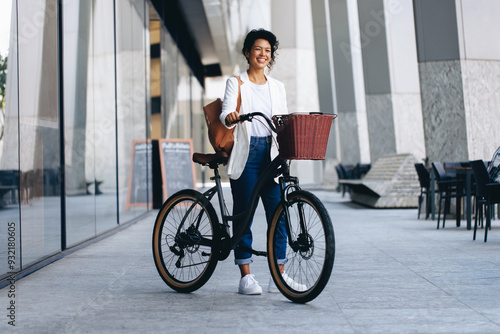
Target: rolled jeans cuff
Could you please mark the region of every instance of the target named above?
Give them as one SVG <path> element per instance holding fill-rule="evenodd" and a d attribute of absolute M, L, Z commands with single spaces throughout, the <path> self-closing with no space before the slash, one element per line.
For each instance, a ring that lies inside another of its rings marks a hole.
<path fill-rule="evenodd" d="M 253 259 L 250 257 L 251 258 L 241 259 L 235 259 L 234 261 L 236 265 L 243 265 L 253 263 Z"/>

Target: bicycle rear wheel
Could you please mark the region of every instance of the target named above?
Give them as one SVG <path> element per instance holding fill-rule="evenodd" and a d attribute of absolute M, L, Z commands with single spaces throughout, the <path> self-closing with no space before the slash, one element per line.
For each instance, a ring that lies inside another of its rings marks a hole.
<path fill-rule="evenodd" d="M 154 261 L 159 274 L 168 286 L 179 292 L 191 292 L 197 290 L 206 283 L 214 271 L 218 261 L 213 248 L 213 244 L 216 239 L 215 227 L 218 223 L 218 219 L 212 204 L 200 193 L 194 190 L 182 190 L 173 195 L 164 203 L 157 216 L 154 227 L 152 242 Z"/>
<path fill-rule="evenodd" d="M 268 263 L 274 282 L 283 295 L 292 301 L 298 303 L 306 303 L 317 297 L 323 290 L 328 282 L 333 268 L 335 252 L 335 241 L 333 227 L 328 213 L 321 201 L 312 193 L 300 190 L 288 194 L 287 211 L 283 205 L 278 206 L 269 231 L 267 248 L 268 252 Z M 276 240 L 287 240 L 286 251 L 281 243 Z M 285 225 L 287 221 L 289 225 L 289 230 Z M 279 264 L 285 262 L 284 266 Z"/>

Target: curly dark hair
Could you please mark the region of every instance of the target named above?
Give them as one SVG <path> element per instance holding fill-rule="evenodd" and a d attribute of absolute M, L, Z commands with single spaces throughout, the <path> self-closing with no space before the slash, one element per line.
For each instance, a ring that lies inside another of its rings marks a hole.
<path fill-rule="evenodd" d="M 277 55 L 277 50 L 279 46 L 279 42 L 274 34 L 271 32 L 261 28 L 262 29 L 255 29 L 250 31 L 247 35 L 244 41 L 243 47 L 241 51 L 247 60 L 247 63 L 249 63 L 249 60 L 245 53 L 250 51 L 256 40 L 261 39 L 267 40 L 271 46 L 271 59 L 268 65 L 268 68 L 271 69 L 275 62 L 275 58 Z"/>

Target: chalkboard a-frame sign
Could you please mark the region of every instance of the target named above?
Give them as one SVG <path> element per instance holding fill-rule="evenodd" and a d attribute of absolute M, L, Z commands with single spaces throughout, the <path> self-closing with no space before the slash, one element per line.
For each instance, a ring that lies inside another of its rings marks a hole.
<path fill-rule="evenodd" d="M 166 200 L 170 196 L 178 191 L 185 189 L 196 189 L 195 172 L 194 162 L 192 162 L 193 146 L 191 139 L 163 139 L 159 141 L 159 145 L 161 169 L 163 184 L 163 199 Z"/>
<path fill-rule="evenodd" d="M 152 173 L 151 169 L 152 163 L 152 145 L 151 140 L 134 140 L 132 146 L 132 153 L 128 183 L 127 198 L 125 206 L 125 210 L 129 210 L 130 207 L 143 206 L 151 206 L 152 202 Z"/>
<path fill-rule="evenodd" d="M 161 177 L 163 201 L 176 192 L 183 189 L 196 189 L 195 172 L 194 164 L 191 159 L 193 151 L 192 139 L 160 139 L 157 146 L 150 140 L 137 140 L 133 141 L 133 145 L 129 176 L 127 196 L 125 210 L 129 210 L 131 207 L 144 206 L 152 207 L 153 201 L 153 161 L 159 161 L 161 172 Z M 153 155 L 159 156 L 159 159 L 155 159 Z M 160 206 L 162 204 L 160 192 Z"/>

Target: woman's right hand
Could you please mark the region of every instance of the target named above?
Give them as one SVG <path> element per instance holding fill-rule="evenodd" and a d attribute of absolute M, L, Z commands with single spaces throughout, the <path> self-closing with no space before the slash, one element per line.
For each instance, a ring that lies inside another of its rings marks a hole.
<path fill-rule="evenodd" d="M 235 122 L 239 120 L 239 113 L 236 111 L 227 115 L 225 120 L 226 124 L 226 125 L 230 125 L 233 122 Z"/>

